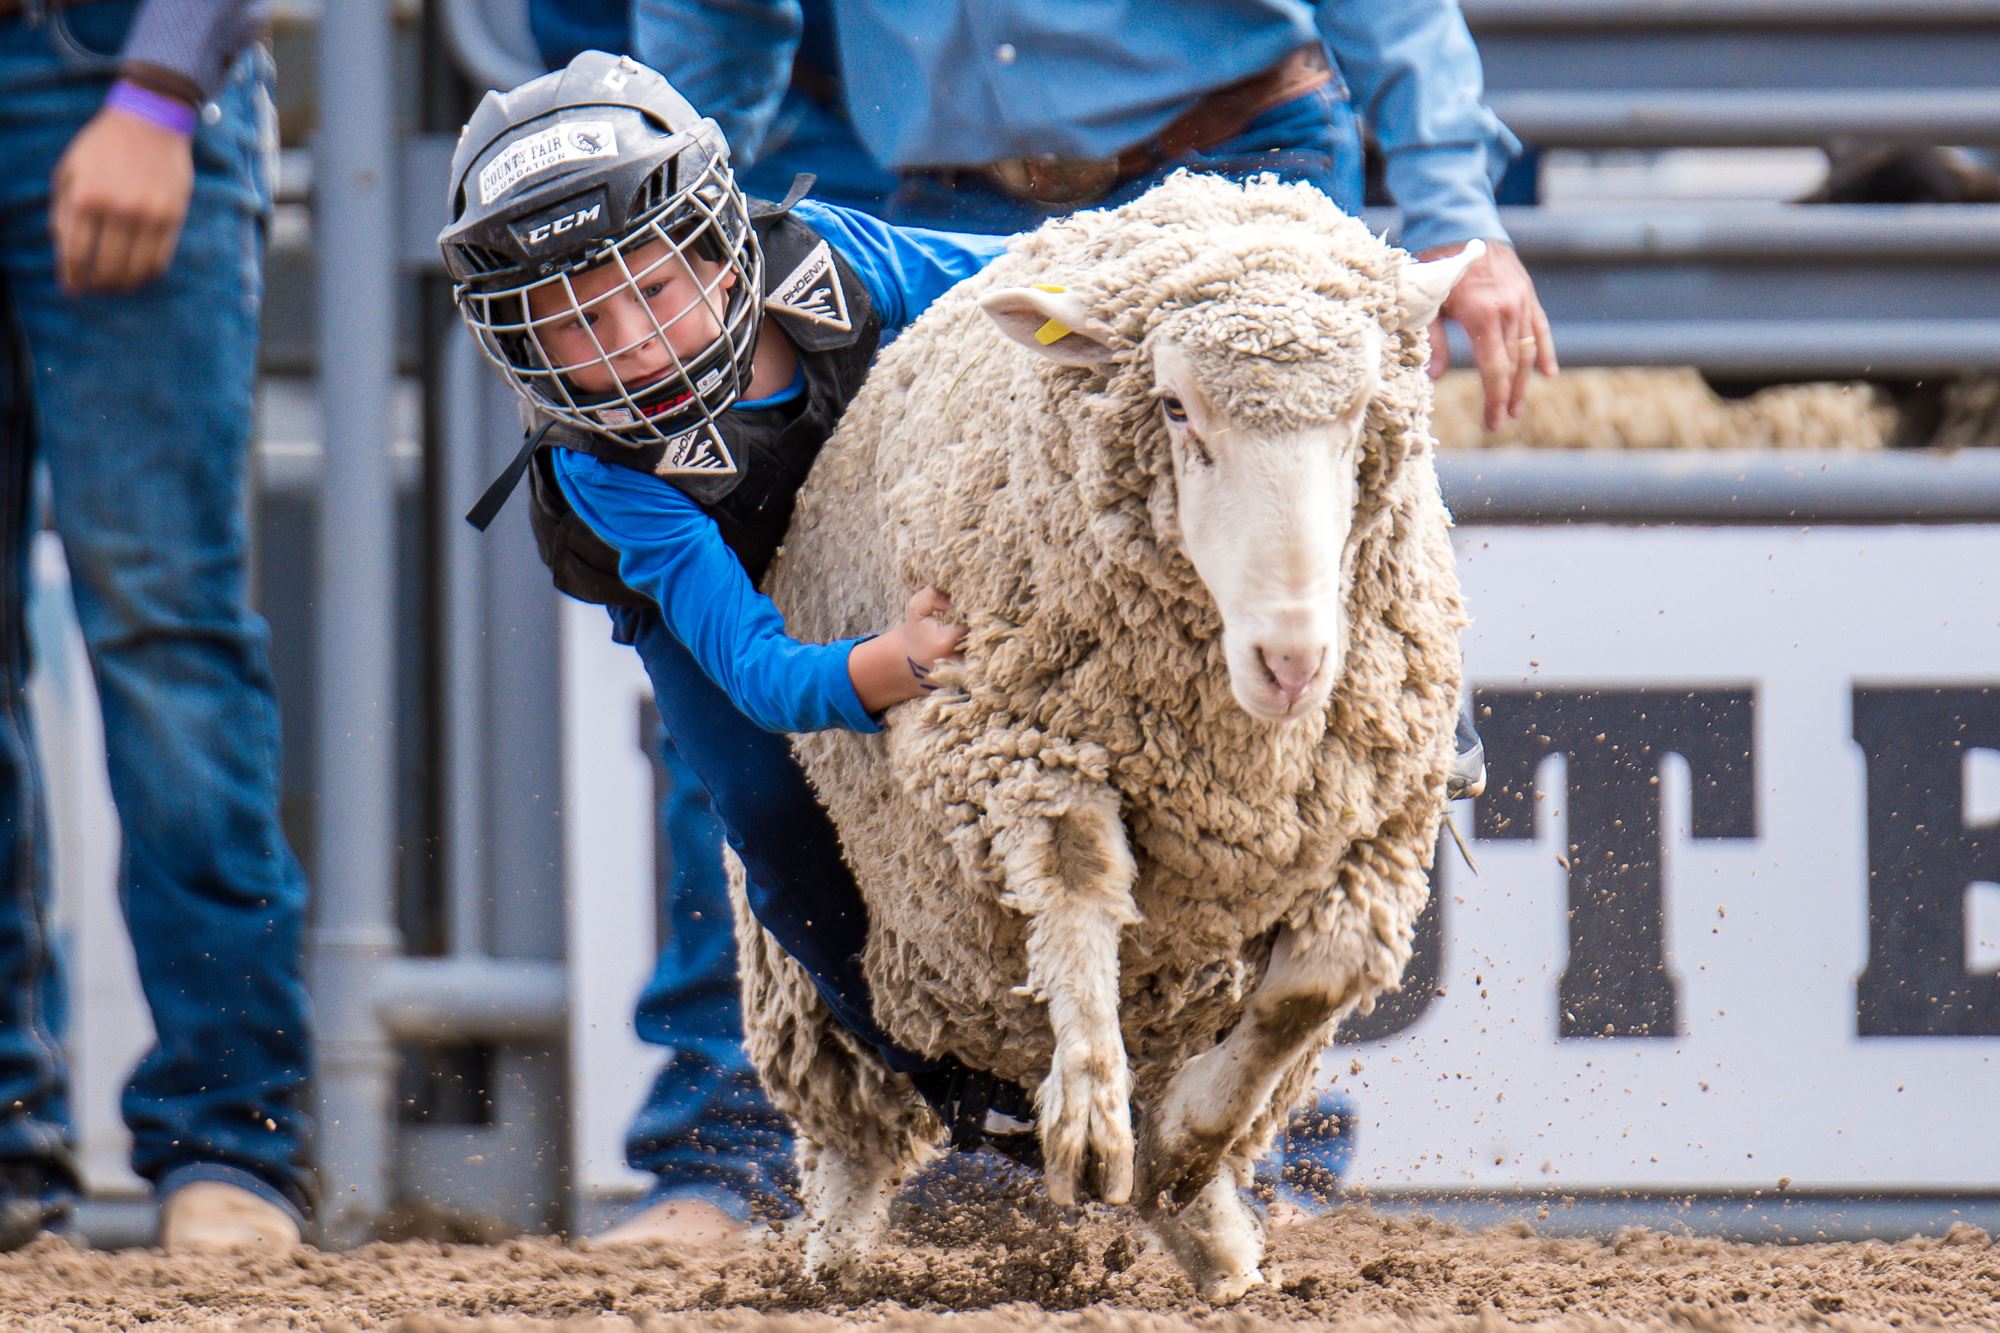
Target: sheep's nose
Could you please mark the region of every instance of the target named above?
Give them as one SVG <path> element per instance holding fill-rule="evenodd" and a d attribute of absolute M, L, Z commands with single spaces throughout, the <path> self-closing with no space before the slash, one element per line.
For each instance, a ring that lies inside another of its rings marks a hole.
<path fill-rule="evenodd" d="M 1283 649 L 1275 651 L 1259 644 L 1256 650 L 1257 659 L 1272 686 L 1278 691 L 1288 707 L 1298 703 L 1318 676 L 1326 658 L 1327 650 L 1323 645 L 1315 649 Z"/>

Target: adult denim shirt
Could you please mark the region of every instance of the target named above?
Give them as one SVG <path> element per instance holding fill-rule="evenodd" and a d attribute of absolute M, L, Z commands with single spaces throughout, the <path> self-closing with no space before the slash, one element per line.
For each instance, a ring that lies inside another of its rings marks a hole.
<path fill-rule="evenodd" d="M 1265 69 L 1299 46 L 1323 39 L 1386 156 L 1387 186 L 1404 214 L 1402 244 L 1415 251 L 1478 237 L 1504 241 L 1492 190 L 1521 145 L 1484 104 L 1480 59 L 1456 0 L 1052 0 L 809 0 L 831 9 L 838 38 L 847 109 L 863 142 L 878 161 L 900 170 L 965 166 L 1025 155 L 1108 156 L 1151 137 L 1207 92 Z M 800 0 L 634 0 L 634 54 L 666 75 L 691 102 L 720 123 L 740 163 L 754 160 L 786 89 L 806 15 Z"/>

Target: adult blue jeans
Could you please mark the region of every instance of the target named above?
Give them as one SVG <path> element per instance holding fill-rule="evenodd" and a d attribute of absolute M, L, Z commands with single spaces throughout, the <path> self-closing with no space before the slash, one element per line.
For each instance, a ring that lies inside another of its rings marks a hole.
<path fill-rule="evenodd" d="M 1342 84 L 1336 82 L 1275 107 L 1253 120 L 1239 136 L 1207 150 L 1178 156 L 1140 176 L 1125 182 L 1089 207 L 1112 207 L 1138 197 L 1177 169 L 1186 168 L 1240 179 L 1264 173 L 1314 184 L 1346 212 L 1358 213 L 1362 206 L 1364 182 L 1363 151 L 1357 119 Z M 887 220 L 903 225 L 1003 235 L 1033 229 L 1049 218 L 1072 210 L 1047 208 L 1011 196 L 980 175 L 965 171 L 946 173 L 908 172 L 887 205 Z"/>
<path fill-rule="evenodd" d="M 279 726 L 262 621 L 247 608 L 244 488 L 250 446 L 264 229 L 270 201 L 262 127 L 268 126 L 268 59 L 248 52 L 200 119 L 192 202 L 169 270 L 130 294 L 71 296 L 58 289 L 48 228 L 49 182 L 61 153 L 103 101 L 134 2 L 108 0 L 66 8 L 41 25 L 0 18 L 0 330 L 8 352 L 0 366 L 0 672 L 0 1163 L 39 1165 L 54 1189 L 73 1188 L 59 968 L 48 915 L 49 871 L 43 785 L 24 693 L 29 661 L 23 618 L 35 464 L 44 464 L 103 715 L 109 775 L 124 842 L 118 891 L 157 1036 L 123 1093 L 136 1172 L 164 1192 L 195 1178 L 226 1179 L 300 1212 L 311 1202 L 303 1155 L 309 1058 L 302 952 L 307 885 L 279 827 Z"/>
<path fill-rule="evenodd" d="M 844 115 L 794 88 L 785 95 L 765 144 L 756 162 L 738 175 L 740 184 L 749 195 L 776 200 L 784 197 L 797 173 L 810 173 L 816 178 L 810 194 L 813 199 L 885 217 L 889 200 L 898 188 L 898 175 L 877 164 L 862 145 Z"/>

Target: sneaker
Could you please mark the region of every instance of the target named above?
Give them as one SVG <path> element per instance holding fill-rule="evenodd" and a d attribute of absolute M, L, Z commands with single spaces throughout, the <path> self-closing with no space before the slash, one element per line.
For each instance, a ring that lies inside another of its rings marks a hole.
<path fill-rule="evenodd" d="M 73 1201 L 73 1191 L 53 1185 L 50 1171 L 38 1162 L 0 1162 L 0 1252 L 10 1252 L 26 1245 L 45 1232 L 64 1229 L 68 1223 Z"/>
<path fill-rule="evenodd" d="M 196 1180 L 173 1189 L 160 1204 L 159 1242 L 163 1249 L 204 1251 L 242 1249 L 270 1252 L 284 1252 L 302 1245 L 300 1224 L 288 1210 L 239 1185 L 213 1180 Z"/>
<path fill-rule="evenodd" d="M 1468 696 L 1461 704 L 1455 735 L 1456 752 L 1448 768 L 1446 790 L 1447 798 L 1452 801 L 1475 798 L 1483 794 L 1486 784 L 1486 772 L 1483 743 L 1474 726 Z"/>
<path fill-rule="evenodd" d="M 751 1227 L 715 1204 L 702 1199 L 684 1196 L 663 1200 L 645 1208 L 593 1239 L 596 1246 L 666 1246 L 685 1251 L 712 1251 L 730 1248 L 747 1238 Z"/>

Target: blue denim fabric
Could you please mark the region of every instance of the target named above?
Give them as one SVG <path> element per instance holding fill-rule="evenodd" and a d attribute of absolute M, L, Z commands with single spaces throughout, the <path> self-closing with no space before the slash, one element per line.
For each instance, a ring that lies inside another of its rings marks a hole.
<path fill-rule="evenodd" d="M 615 53 L 631 50 L 631 0 L 527 0 L 527 16 L 530 32 L 547 69 L 560 69 L 582 51 L 595 49 Z"/>
<path fill-rule="evenodd" d="M 1338 83 L 1270 109 L 1251 123 L 1240 136 L 1206 152 L 1182 155 L 1123 185 L 1093 207 L 1111 207 L 1138 197 L 1173 171 L 1184 167 L 1239 179 L 1266 172 L 1316 185 L 1346 212 L 1358 213 L 1362 206 L 1364 169 L 1358 120 Z M 1067 209 L 1048 209 L 1010 196 L 974 173 L 907 173 L 888 204 L 887 219 L 900 225 L 1000 234 L 1029 230 Z"/>
<path fill-rule="evenodd" d="M 898 187 L 898 176 L 873 161 L 845 118 L 794 88 L 783 98 L 759 158 L 737 178 L 750 196 L 782 200 L 797 173 L 811 173 L 816 179 L 810 195 L 813 199 L 886 217 L 888 201 Z"/>
<path fill-rule="evenodd" d="M 302 1162 L 309 1056 L 301 951 L 307 886 L 278 825 L 278 723 L 262 621 L 247 609 L 244 487 L 250 445 L 264 226 L 271 199 L 261 136 L 270 66 L 261 52 L 246 53 L 206 114 L 195 141 L 195 194 L 167 274 L 131 294 L 69 297 L 57 288 L 48 229 L 49 181 L 61 152 L 102 102 L 132 0 L 67 8 L 45 26 L 0 19 L 0 331 L 11 354 L 0 365 L 0 635 L 5 654 L 0 724 L 0 1100 L 0 1160 L 64 1162 L 69 1136 L 58 973 L 47 918 L 48 873 L 42 787 L 23 687 L 28 655 L 22 619 L 34 463 L 48 467 L 54 525 L 66 547 L 80 620 L 102 704 L 111 786 L 124 833 L 120 897 L 159 1040 L 134 1072 L 123 1097 L 137 1173 L 155 1183 L 195 1166 L 239 1171 L 301 1211 L 311 1198 Z"/>
<path fill-rule="evenodd" d="M 668 787 L 662 809 L 672 864 L 664 869 L 669 935 L 636 1010 L 636 1030 L 642 1041 L 670 1048 L 670 1055 L 628 1131 L 625 1154 L 632 1168 L 653 1174 L 657 1182 L 641 1207 L 672 1199 L 699 1198 L 744 1221 L 753 1201 L 766 1213 L 788 1212 L 795 1183 L 788 1126 L 766 1099 L 745 1051 L 732 922 L 719 856 L 723 833 L 706 789 L 661 728 L 660 736 Z"/>
<path fill-rule="evenodd" d="M 1310 1103 L 1296 1111 L 1270 1154 L 1257 1168 L 1257 1182 L 1271 1191 L 1272 1197 L 1309 1213 L 1319 1213 L 1339 1205 L 1341 1184 L 1351 1164 L 1355 1149 L 1356 1116 L 1350 1099 L 1334 1089 L 1321 1089 Z"/>
<path fill-rule="evenodd" d="M 628 1133 L 627 1161 L 657 1178 L 647 1204 L 673 1198 L 701 1198 L 741 1217 L 751 1207 L 770 1213 L 789 1212 L 795 1183 L 789 1126 L 766 1100 L 744 1049 L 736 950 L 719 850 L 726 834 L 756 879 L 809 882 L 845 870 L 829 821 L 810 791 L 784 737 L 755 728 L 701 671 L 655 610 L 612 609 L 615 637 L 637 649 L 654 687 L 669 789 L 662 810 L 670 868 L 665 869 L 670 936 L 637 1006 L 636 1029 L 641 1039 L 673 1050 Z M 749 849 L 732 831 L 748 827 L 763 836 Z M 788 829 L 791 836 L 769 836 L 772 829 Z"/>

